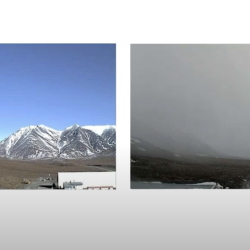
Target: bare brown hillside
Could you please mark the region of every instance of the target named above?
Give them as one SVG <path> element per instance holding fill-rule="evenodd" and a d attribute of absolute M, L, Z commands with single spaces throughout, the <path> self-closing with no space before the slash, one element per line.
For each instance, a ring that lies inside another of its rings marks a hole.
<path fill-rule="evenodd" d="M 73 160 L 49 160 L 31 161 L 11 160 L 4 158 L 0 158 L 0 189 L 14 189 L 21 188 L 23 179 L 27 179 L 31 181 L 40 177 L 46 177 L 50 174 L 51 177 L 56 178 L 58 172 L 90 172 L 111 171 L 115 171 L 115 158 L 98 158 L 86 160 L 79 160 L 81 159 Z"/>

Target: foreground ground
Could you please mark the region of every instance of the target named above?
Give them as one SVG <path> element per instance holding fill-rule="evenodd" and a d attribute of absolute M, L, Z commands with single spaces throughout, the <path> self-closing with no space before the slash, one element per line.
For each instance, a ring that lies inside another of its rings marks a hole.
<path fill-rule="evenodd" d="M 23 188 L 34 189 L 34 187 L 41 183 L 47 183 L 49 181 L 41 182 L 40 178 L 45 178 L 50 176 L 54 180 L 56 180 L 58 172 L 94 172 L 111 171 L 115 171 L 115 157 L 111 158 L 99 158 L 87 160 L 51 160 L 29 161 L 23 161 L 11 160 L 3 158 L 0 158 L 0 189 L 21 189 Z M 28 180 L 31 184 L 24 184 L 23 181 L 24 179 Z"/>
<path fill-rule="evenodd" d="M 168 183 L 178 183 L 182 184 L 213 181 L 211 182 L 217 182 L 222 186 L 236 189 L 245 188 L 250 188 L 250 160 L 234 159 L 229 159 L 209 158 L 201 157 L 193 159 L 189 158 L 178 160 L 173 160 L 132 156 L 131 169 L 131 181 L 158 181 Z"/>

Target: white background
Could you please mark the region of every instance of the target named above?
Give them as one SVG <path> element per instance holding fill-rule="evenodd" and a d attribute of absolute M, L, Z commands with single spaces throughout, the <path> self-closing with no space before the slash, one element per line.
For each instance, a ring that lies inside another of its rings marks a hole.
<path fill-rule="evenodd" d="M 117 43 L 117 191 L 78 192 L 64 191 L 10 191 L 4 190 L 0 192 L 0 249 L 158 249 L 249 249 L 248 227 L 250 220 L 250 191 L 246 190 L 130 190 L 130 43 L 250 43 L 250 10 L 248 1 L 203 1 L 199 0 L 151 1 L 74 1 L 54 0 L 32 1 L 23 0 L 13 1 L 0 1 L 0 43 Z"/>

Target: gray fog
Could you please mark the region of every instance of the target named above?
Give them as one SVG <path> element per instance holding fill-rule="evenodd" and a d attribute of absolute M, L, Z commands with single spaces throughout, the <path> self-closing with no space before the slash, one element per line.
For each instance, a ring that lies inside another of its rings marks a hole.
<path fill-rule="evenodd" d="M 141 45 L 131 45 L 131 120 L 135 119 L 139 120 L 146 125 L 162 131 L 167 130 L 168 126 L 173 127 L 190 135 L 194 135 L 203 141 L 207 143 L 216 150 L 234 156 L 245 157 L 250 158 L 250 45 L 158 45 Z"/>

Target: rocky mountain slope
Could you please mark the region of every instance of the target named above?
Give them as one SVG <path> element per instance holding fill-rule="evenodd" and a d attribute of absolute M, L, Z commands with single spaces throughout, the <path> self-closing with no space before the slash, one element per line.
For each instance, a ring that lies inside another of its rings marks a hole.
<path fill-rule="evenodd" d="M 58 131 L 43 125 L 36 126 L 30 126 L 19 129 L 19 130 L 0 142 L 0 157 L 4 157 L 12 159 L 26 159 L 24 160 L 35 159 L 60 158 L 70 159 L 81 158 L 90 158 L 94 157 L 115 155 L 116 149 L 116 131 L 115 126 L 92 126 L 81 127 L 78 125 L 74 125 L 65 129 L 64 131 Z M 98 133 L 94 132 L 98 127 Z"/>
<path fill-rule="evenodd" d="M 193 155 L 191 156 L 204 157 L 202 156 L 211 157 L 218 157 L 222 156 L 209 145 L 198 138 L 192 135 L 190 135 L 171 127 L 166 125 L 166 127 L 164 130 L 160 131 L 141 122 L 135 119 L 132 119 L 131 128 L 131 134 L 132 138 L 136 138 L 140 141 L 145 141 L 161 149 L 166 151 L 171 152 L 177 157 L 188 156 Z M 145 148 L 144 155 L 148 150 L 148 154 L 157 156 L 155 154 L 156 151 L 151 148 L 150 150 Z M 132 154 L 137 154 L 138 150 L 136 151 L 135 146 L 132 146 L 131 151 Z M 131 140 L 131 145 L 133 145 L 133 140 Z"/>
<path fill-rule="evenodd" d="M 139 156 L 152 157 L 167 158 L 171 159 L 175 158 L 175 155 L 172 153 L 168 151 L 162 149 L 154 145 L 149 142 L 142 139 L 133 137 L 132 139 L 131 137 L 131 156 L 135 156 L 133 155 Z"/>

